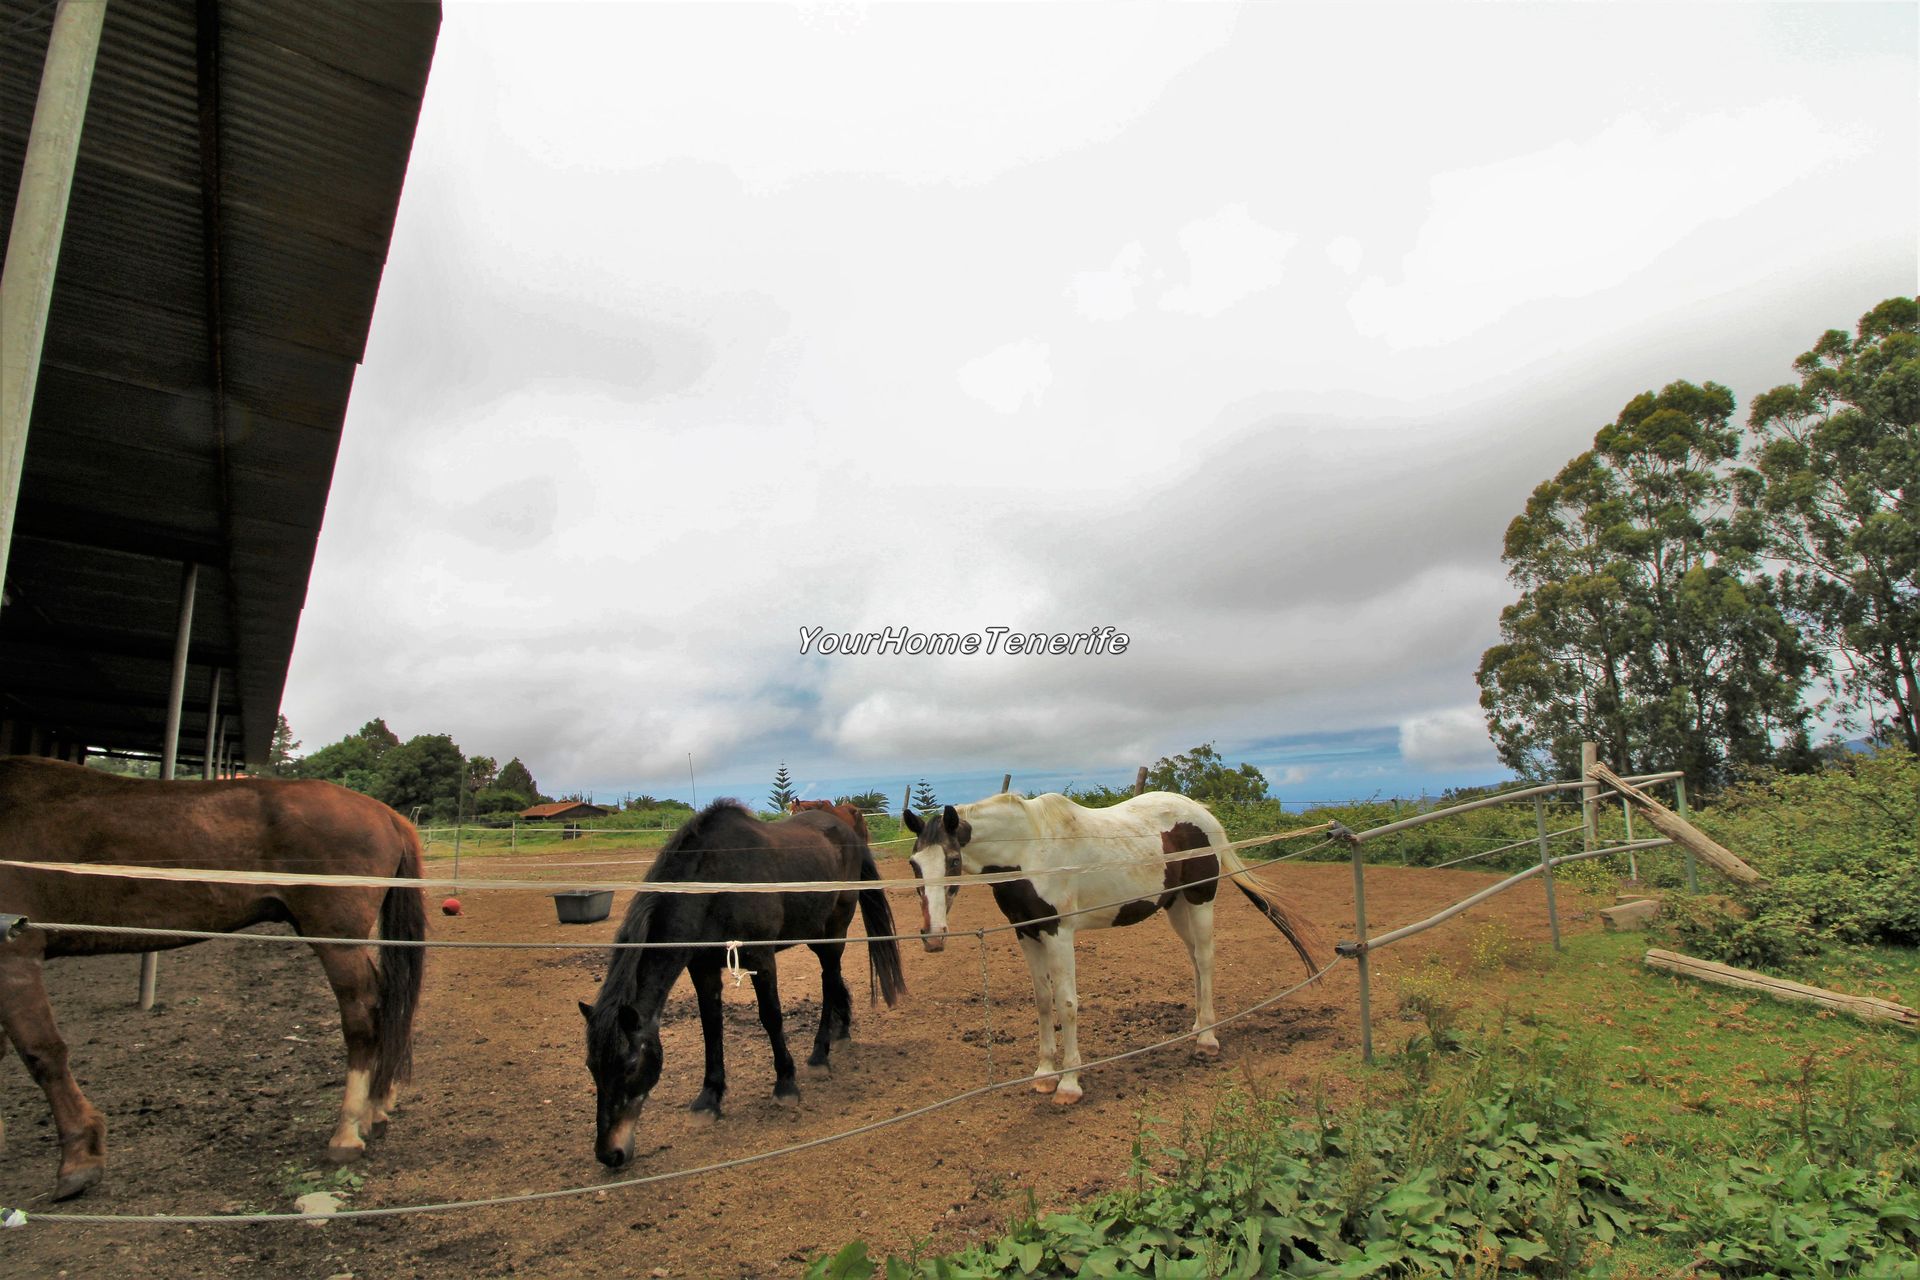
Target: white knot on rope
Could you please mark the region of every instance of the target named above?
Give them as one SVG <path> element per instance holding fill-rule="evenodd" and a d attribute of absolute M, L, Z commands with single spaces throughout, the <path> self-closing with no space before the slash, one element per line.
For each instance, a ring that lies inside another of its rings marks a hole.
<path fill-rule="evenodd" d="M 736 989 L 740 986 L 745 976 L 745 972 L 740 963 L 739 950 L 740 943 L 736 941 L 726 942 L 725 967 L 732 976 Z"/>

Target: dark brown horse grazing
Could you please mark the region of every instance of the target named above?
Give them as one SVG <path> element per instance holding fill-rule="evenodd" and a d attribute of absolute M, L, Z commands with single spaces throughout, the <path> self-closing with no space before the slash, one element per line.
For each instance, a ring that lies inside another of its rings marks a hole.
<path fill-rule="evenodd" d="M 859 836 L 863 842 L 870 842 L 869 831 L 862 812 L 858 807 L 849 803 L 836 803 L 823 800 L 792 800 L 789 805 L 789 813 L 796 814 L 812 811 L 828 812 L 837 817 Z"/>
<path fill-rule="evenodd" d="M 0 757 L 0 859 L 415 878 L 420 875 L 420 844 L 412 825 L 374 799 L 323 781 L 256 779 L 164 782 L 126 778 L 36 757 Z M 111 878 L 0 865 L 0 911 L 48 922 L 229 931 L 278 920 L 309 936 L 419 940 L 425 937 L 425 911 L 419 888 L 284 886 Z M 133 952 L 190 945 L 188 940 L 28 929 L 0 945 L 0 1024 L 49 1099 L 63 1152 L 54 1198 L 74 1196 L 101 1179 L 105 1162 L 105 1122 L 74 1081 L 43 983 L 43 960 L 65 956 Z M 383 1125 L 398 1087 L 410 1073 L 411 1029 L 423 969 L 421 948 L 313 945 L 340 1006 L 347 1056 L 345 1099 L 328 1154 L 338 1162 L 363 1154 L 366 1136 Z"/>
<path fill-rule="evenodd" d="M 802 940 L 844 938 L 857 902 L 869 937 L 869 957 L 889 1007 L 906 991 L 891 914 L 882 889 L 821 892 L 636 893 L 617 934 L 617 942 L 737 944 L 738 964 L 751 972 L 762 1024 L 771 1044 L 776 1071 L 775 1098 L 793 1102 L 799 1097 L 778 994 L 775 952 Z M 698 1000 L 705 1046 L 705 1078 L 691 1110 L 717 1119 L 725 1089 L 720 986 L 729 948 L 715 945 L 668 945 L 616 950 L 594 1005 L 579 1004 L 587 1023 L 587 1060 L 597 1091 L 596 1157 L 616 1170 L 632 1159 L 639 1113 L 662 1073 L 660 1027 L 663 1004 L 682 970 L 688 971 Z M 660 850 L 646 880 L 759 883 L 879 880 L 870 848 L 830 814 L 804 813 L 775 823 L 762 822 L 733 800 L 717 800 L 679 829 Z M 823 1073 L 833 1043 L 850 1038 L 851 999 L 840 969 L 845 942 L 810 943 L 822 970 L 822 1017 L 808 1066 Z"/>

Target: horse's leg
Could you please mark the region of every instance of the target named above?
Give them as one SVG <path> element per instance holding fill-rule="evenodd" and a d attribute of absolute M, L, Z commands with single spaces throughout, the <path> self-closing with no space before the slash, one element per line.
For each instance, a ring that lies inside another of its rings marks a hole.
<path fill-rule="evenodd" d="M 1200 1032 L 1196 1040 L 1196 1051 L 1206 1056 L 1217 1056 L 1220 1051 L 1219 1039 L 1211 1028 L 1216 1020 L 1213 998 L 1213 975 L 1214 957 L 1213 902 L 1191 903 L 1180 897 L 1168 910 L 1169 919 L 1187 949 L 1194 971 L 1196 1016 L 1192 1029 Z"/>
<path fill-rule="evenodd" d="M 1052 981 L 1047 970 L 1046 949 L 1041 939 L 1021 934 L 1019 940 L 1022 952 L 1028 964 L 1034 988 L 1039 1029 L 1039 1055 L 1033 1089 L 1043 1094 L 1055 1092 L 1059 1078 L 1049 1074 L 1056 1069 L 1057 1055 Z"/>
<path fill-rule="evenodd" d="M 822 990 L 820 1023 L 807 1065 L 810 1077 L 823 1078 L 830 1074 L 829 1058 L 833 1040 L 846 1040 L 849 1034 L 851 1001 L 842 973 L 843 944 L 822 944 L 811 947 L 820 961 Z"/>
<path fill-rule="evenodd" d="M 698 1119 L 717 1120 L 721 1116 L 723 1096 L 726 1090 L 721 985 L 721 968 L 712 948 L 706 948 L 687 969 L 697 997 L 705 1049 L 705 1075 L 702 1089 L 690 1107 Z"/>
<path fill-rule="evenodd" d="M 1082 1061 L 1077 1042 L 1077 987 L 1073 931 L 1063 924 L 1056 933 L 1042 937 L 1053 990 L 1053 1007 L 1059 1030 L 1062 1074 L 1052 1100 L 1058 1105 L 1071 1105 L 1080 1099 L 1083 1092 L 1078 1080 L 1077 1069 Z"/>
<path fill-rule="evenodd" d="M 378 1050 L 376 1012 L 378 985 L 376 965 L 370 948 L 323 944 L 312 945 L 338 1002 L 347 1055 L 346 1081 L 339 1123 L 328 1144 L 328 1159 L 335 1163 L 346 1163 L 362 1156 L 379 1108 L 370 1096 L 370 1084 Z"/>
<path fill-rule="evenodd" d="M 795 1065 L 787 1046 L 778 991 L 777 973 L 773 956 L 769 950 L 760 966 L 754 969 L 752 974 L 761 1023 L 770 1041 L 776 1073 L 774 1093 L 776 1100 L 788 1103 L 796 1103 L 800 1097 L 795 1078 Z"/>
<path fill-rule="evenodd" d="M 80 1090 L 68 1067 L 68 1049 L 61 1038 L 44 987 L 40 952 L 24 952 L 17 947 L 0 950 L 0 1024 L 50 1103 L 61 1147 L 61 1161 L 54 1196 L 57 1201 L 75 1196 L 101 1180 L 105 1164 L 105 1120 Z"/>

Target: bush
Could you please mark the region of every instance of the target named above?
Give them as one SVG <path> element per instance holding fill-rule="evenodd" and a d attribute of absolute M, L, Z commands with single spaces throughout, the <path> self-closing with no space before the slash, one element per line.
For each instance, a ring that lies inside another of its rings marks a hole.
<path fill-rule="evenodd" d="M 1889 748 L 1866 756 L 1848 756 L 1817 775 L 1768 776 L 1730 788 L 1696 822 L 1767 876 L 1767 883 L 1737 891 L 1754 924 L 1779 933 L 1805 933 L 1814 950 L 1824 943 L 1920 946 L 1920 762 L 1905 750 Z"/>

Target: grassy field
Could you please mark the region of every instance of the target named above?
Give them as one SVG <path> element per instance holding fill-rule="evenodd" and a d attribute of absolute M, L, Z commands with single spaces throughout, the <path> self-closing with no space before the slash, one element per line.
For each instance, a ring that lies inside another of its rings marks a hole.
<path fill-rule="evenodd" d="M 1409 975 L 1380 1003 L 1403 1016 L 1383 1036 L 1376 1066 L 1345 1062 L 1340 1074 L 1363 1081 L 1363 1102 L 1337 1113 L 1311 1099 L 1232 1096 L 1211 1116 L 1166 1116 L 1142 1129 L 1129 1188 L 1069 1213 L 1021 1216 L 1001 1238 L 954 1257 L 869 1259 L 861 1242 L 816 1262 L 809 1276 L 1403 1276 L 1527 1275 L 1601 1277 L 1920 1276 L 1920 1060 L 1912 1032 L 1657 975 L 1641 965 L 1646 935 L 1582 935 L 1556 956 L 1482 926 L 1466 970 L 1434 965 Z M 1920 1005 L 1920 960 L 1909 950 L 1862 949 L 1819 974 L 1834 987 Z"/>

